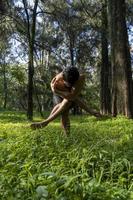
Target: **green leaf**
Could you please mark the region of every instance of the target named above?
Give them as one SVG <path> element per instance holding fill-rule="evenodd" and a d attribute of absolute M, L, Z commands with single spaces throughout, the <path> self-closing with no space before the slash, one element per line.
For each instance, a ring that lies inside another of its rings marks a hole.
<path fill-rule="evenodd" d="M 47 197 L 48 195 L 47 187 L 45 186 L 38 186 L 36 190 L 38 197 Z"/>

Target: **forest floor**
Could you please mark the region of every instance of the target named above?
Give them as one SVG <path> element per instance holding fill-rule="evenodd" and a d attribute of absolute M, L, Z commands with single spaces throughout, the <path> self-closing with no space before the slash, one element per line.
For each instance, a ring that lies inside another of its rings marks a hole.
<path fill-rule="evenodd" d="M 53 122 L 43 129 L 37 130 L 31 130 L 28 122 L 24 113 L 12 112 L 6 112 L 0 112 L 0 199 L 3 200 L 81 200 L 133 200 L 133 121 L 120 116 L 116 118 L 97 119 L 94 117 L 85 115 L 79 116 L 71 116 L 71 135 L 67 138 L 63 136 L 60 126 L 59 119 Z M 41 120 L 38 116 L 34 120 Z"/>

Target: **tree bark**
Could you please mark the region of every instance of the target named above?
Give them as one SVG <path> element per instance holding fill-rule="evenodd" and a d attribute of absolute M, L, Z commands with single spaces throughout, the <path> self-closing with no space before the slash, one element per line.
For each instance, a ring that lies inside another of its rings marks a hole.
<path fill-rule="evenodd" d="M 0 5 L 0 15 L 4 15 L 6 12 L 6 5 L 4 1 L 5 0 L 1 0 Z"/>
<path fill-rule="evenodd" d="M 101 39 L 101 43 L 102 53 L 101 51 L 102 56 L 101 73 L 100 78 L 101 76 L 101 109 L 100 109 L 102 114 L 110 114 L 111 112 L 111 101 L 110 86 L 111 78 L 110 67 L 108 55 L 108 30 L 107 13 L 107 8 L 106 1 L 104 5 L 103 4 L 102 15 L 102 24 Z"/>
<path fill-rule="evenodd" d="M 75 39 L 71 38 L 71 36 L 69 37 L 70 39 L 70 48 L 69 46 L 70 51 L 71 65 L 73 68 L 74 66 L 74 40 Z"/>
<path fill-rule="evenodd" d="M 27 19 L 27 30 L 28 46 L 28 60 L 29 58 L 28 67 L 28 100 L 27 117 L 30 120 L 34 119 L 33 118 L 33 84 L 34 68 L 34 48 L 35 38 L 36 22 L 36 16 L 37 12 L 38 0 L 35 0 L 33 11 L 32 18 L 32 22 L 30 22 L 29 15 L 27 8 L 27 1 L 25 0 L 23 0 L 23 2 Z"/>
<path fill-rule="evenodd" d="M 27 118 L 30 120 L 32 120 L 33 116 L 33 84 L 34 68 L 33 54 L 33 50 L 32 47 L 29 47 L 29 56 L 28 71 L 28 103 L 27 114 Z"/>
<path fill-rule="evenodd" d="M 44 117 L 42 110 L 42 107 L 39 97 L 37 93 L 37 88 L 35 84 L 35 81 L 34 84 L 34 91 L 37 101 L 39 110 L 41 117 L 45 118 Z"/>
<path fill-rule="evenodd" d="M 7 85 L 6 72 L 6 65 L 4 62 L 3 67 L 3 75 L 4 89 L 4 101 L 3 108 L 6 109 L 7 105 L 7 95 L 8 97 Z"/>
<path fill-rule="evenodd" d="M 133 103 L 132 82 L 131 61 L 128 38 L 126 23 L 125 17 L 126 13 L 125 4 L 125 0 L 117 0 L 119 1 L 113 0 L 108 0 L 109 16 L 111 47 L 111 56 L 112 76 L 112 113 L 114 117 L 118 114 L 122 114 L 130 118 L 133 118 Z"/>

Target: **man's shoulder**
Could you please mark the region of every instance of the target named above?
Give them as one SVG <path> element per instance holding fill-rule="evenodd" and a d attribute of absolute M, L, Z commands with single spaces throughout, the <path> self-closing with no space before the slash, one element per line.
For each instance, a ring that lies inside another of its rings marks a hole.
<path fill-rule="evenodd" d="M 61 72 L 55 76 L 56 78 L 56 80 L 63 79 L 63 73 Z"/>

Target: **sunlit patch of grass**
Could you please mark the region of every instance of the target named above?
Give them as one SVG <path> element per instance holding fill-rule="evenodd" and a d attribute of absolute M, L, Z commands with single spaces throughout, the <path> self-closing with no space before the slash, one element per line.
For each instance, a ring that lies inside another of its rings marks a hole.
<path fill-rule="evenodd" d="M 24 200 L 47 200 L 99 200 L 133 200 L 133 158 L 132 154 L 133 138 L 133 121 L 120 116 L 117 118 L 108 118 L 99 120 L 94 117 L 88 116 L 70 116 L 71 120 L 71 133 L 68 138 L 63 135 L 60 125 L 60 121 L 59 118 L 43 129 L 35 130 L 30 130 L 30 123 L 27 121 L 24 113 L 12 112 L 0 113 L 0 192 L 0 199 L 5 200 L 15 200 L 19 199 Z M 42 119 L 36 115 L 35 120 L 40 121 Z"/>

